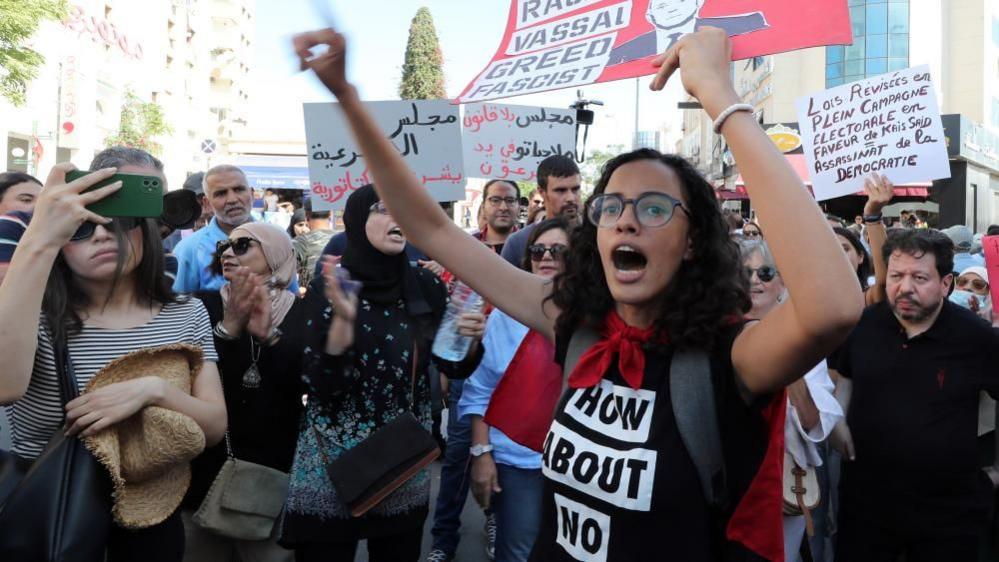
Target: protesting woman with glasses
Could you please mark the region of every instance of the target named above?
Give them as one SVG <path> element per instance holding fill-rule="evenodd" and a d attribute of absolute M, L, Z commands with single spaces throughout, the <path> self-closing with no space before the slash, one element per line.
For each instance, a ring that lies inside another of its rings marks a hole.
<path fill-rule="evenodd" d="M 84 194 L 84 190 L 119 172 L 163 176 L 162 163 L 140 150 L 115 148 L 100 153 L 92 164 L 93 173 L 68 183 L 64 175 L 75 169 L 70 163 L 54 166 L 39 197 L 32 220 L 19 243 L 0 291 L 0 314 L 11 320 L 0 326 L 0 351 L 5 367 L 0 377 L 0 403 L 12 404 L 14 454 L 34 460 L 65 421 L 70 436 L 89 436 L 125 420 L 145 407 L 155 405 L 188 415 L 202 428 L 207 445 L 218 443 L 226 428 L 226 413 L 216 366 L 216 358 L 208 316 L 198 299 L 176 298 L 164 274 L 163 247 L 155 218 L 105 218 L 85 207 L 121 189 L 120 181 Z M 180 343 L 201 347 L 205 361 L 189 395 L 155 375 L 106 386 L 78 397 L 62 407 L 59 383 L 64 374 L 56 371 L 58 350 L 66 348 L 80 391 L 101 368 L 114 359 L 145 348 Z M 178 512 L 160 523 L 137 531 L 114 526 L 107 544 L 108 560 L 181 561 L 185 536 Z"/>
<path fill-rule="evenodd" d="M 398 562 L 415 561 L 420 555 L 423 524 L 428 512 L 430 482 L 428 469 L 420 470 L 361 517 L 353 517 L 347 503 L 340 499 L 326 468 L 405 412 L 411 412 L 428 433 L 431 429 L 431 409 L 428 370 L 431 360 L 449 377 L 466 378 L 474 366 L 455 365 L 431 356 L 431 345 L 447 305 L 447 293 L 442 280 L 424 268 L 411 265 L 405 254 L 406 238 L 370 184 L 350 194 L 343 215 L 348 244 L 340 262 L 340 273 L 332 257 L 324 258 L 323 274 L 315 278 L 307 294 L 324 301 L 307 307 L 303 374 L 309 391 L 306 412 L 300 427 L 280 536 L 281 545 L 295 549 L 297 561 L 353 561 L 358 542 L 366 539 L 370 561 Z M 482 324 L 467 327 L 463 334 L 481 337 Z"/>
<path fill-rule="evenodd" d="M 495 560 L 499 562 L 523 561 L 527 559 L 539 528 L 542 494 L 541 454 L 526 443 L 523 435 L 512 432 L 509 425 L 492 426 L 494 419 L 484 420 L 486 414 L 504 416 L 516 431 L 522 424 L 543 420 L 550 422 L 550 415 L 561 388 L 560 367 L 553 362 L 554 349 L 546 339 L 498 309 L 490 314 L 481 346 L 484 352 L 482 362 L 465 383 L 458 407 L 458 418 L 471 417 L 472 435 L 471 490 L 478 503 L 486 510 L 492 505 L 497 524 Z M 564 271 L 570 227 L 564 218 L 544 220 L 531 232 L 522 268 L 548 280 Z M 494 406 L 490 401 L 494 396 L 508 403 Z M 498 397 L 494 392 L 502 381 L 505 389 Z M 550 398 L 550 402 L 541 407 L 540 402 Z"/>
<path fill-rule="evenodd" d="M 278 226 L 254 221 L 234 228 L 227 239 L 218 243 L 212 272 L 227 280 L 220 291 L 197 293 L 208 311 L 212 324 L 229 419 L 227 441 L 209 449 L 194 461 L 191 487 L 185 499 L 186 562 L 227 560 L 235 550 L 244 561 L 279 562 L 293 560 L 293 553 L 276 545 L 276 535 L 264 540 L 246 540 L 227 537 L 202 528 L 193 517 L 229 457 L 288 473 L 291 468 L 302 410 L 302 396 L 305 390 L 301 381 L 306 309 L 321 306 L 321 296 L 310 295 L 303 301 L 286 289 L 294 278 L 297 264 L 290 239 Z M 273 494 L 272 490 L 234 489 L 230 492 L 246 495 Z M 258 501 L 280 506 L 286 497 L 258 497 Z"/>
<path fill-rule="evenodd" d="M 813 198 L 736 94 L 730 76 L 731 45 L 723 30 L 707 28 L 685 36 L 653 62 L 661 68 L 652 85 L 657 91 L 679 67 L 684 88 L 699 100 L 728 142 L 769 236 L 790 297 L 760 322 L 746 326 L 741 319 L 750 306 L 737 247 L 729 237 L 713 189 L 687 160 L 643 148 L 608 161 L 587 205 L 587 221 L 573 232 L 565 273 L 550 281 L 507 264 L 455 226 L 431 199 L 364 106 L 345 73 L 345 39 L 329 29 L 296 36 L 294 42 L 303 67 L 312 69 L 339 100 L 389 209 L 406 210 L 396 218 L 417 244 L 498 308 L 555 343 L 557 361 L 565 365 L 575 332 L 597 333 L 598 339 L 569 371 L 566 391 L 558 404 L 543 452 L 544 495 L 540 530 L 530 559 L 540 561 L 589 560 L 728 560 L 782 557 L 778 488 L 769 479 L 779 477 L 784 387 L 799 378 L 840 343 L 860 316 L 857 280 Z M 715 463 L 695 462 L 677 425 L 670 381 L 673 351 L 690 352 L 699 381 L 711 378 L 721 444 L 725 470 L 701 479 L 699 469 Z M 310 48 L 328 44 L 329 50 L 313 58 Z M 724 488 L 729 501 L 720 501 L 719 486 Z"/>
<path fill-rule="evenodd" d="M 788 396 L 784 436 L 787 455 L 785 463 L 793 462 L 796 467 L 815 475 L 817 468 L 824 464 L 823 454 L 818 445 L 824 442 L 835 426 L 844 416 L 842 409 L 833 394 L 835 388 L 826 364 L 823 359 L 802 378 L 787 386 Z M 741 243 L 743 263 L 749 282 L 752 307 L 746 317 L 750 323 L 761 320 L 778 306 L 784 296 L 785 287 L 766 242 L 748 240 Z M 799 505 L 791 505 L 792 514 L 784 514 L 784 539 L 786 560 L 800 560 L 799 549 L 810 547 L 804 542 L 806 528 L 812 524 L 813 512 L 806 515 Z M 820 502 L 828 502 L 828 489 L 821 486 L 822 479 L 817 475 L 815 480 L 807 479 L 799 486 L 795 481 L 794 486 L 806 489 L 809 485 L 816 489 L 806 490 L 809 498 L 819 491 Z M 784 489 L 791 485 L 785 468 Z"/>

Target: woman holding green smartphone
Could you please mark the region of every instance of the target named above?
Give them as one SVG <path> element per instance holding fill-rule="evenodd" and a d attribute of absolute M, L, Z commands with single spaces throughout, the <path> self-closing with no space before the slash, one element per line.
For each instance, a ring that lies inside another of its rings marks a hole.
<path fill-rule="evenodd" d="M 0 376 L 0 403 L 12 405 L 13 453 L 29 461 L 37 458 L 51 437 L 65 426 L 69 435 L 86 437 L 127 419 L 146 406 L 155 405 L 188 415 L 201 427 L 208 445 L 216 443 L 224 436 L 226 418 L 208 315 L 198 300 L 176 298 L 164 274 L 163 248 L 155 218 L 106 218 L 85 208 L 120 189 L 120 181 L 84 194 L 87 189 L 119 172 L 163 176 L 160 162 L 143 151 L 118 148 L 99 154 L 92 166 L 104 168 L 68 183 L 65 176 L 75 168 L 69 163 L 55 165 L 38 200 L 32 220 L 20 241 L 0 290 L 0 316 L 15 320 L 0 325 L 0 353 L 6 365 Z M 94 375 L 110 361 L 143 348 L 180 343 L 201 347 L 205 361 L 189 395 L 157 377 L 145 377 L 106 386 L 62 405 L 58 382 L 63 375 L 55 370 L 56 349 L 67 347 L 80 392 Z M 183 555 L 183 526 L 177 512 L 161 523 L 135 531 L 113 526 L 106 546 L 109 562 L 134 560 L 179 562 Z"/>

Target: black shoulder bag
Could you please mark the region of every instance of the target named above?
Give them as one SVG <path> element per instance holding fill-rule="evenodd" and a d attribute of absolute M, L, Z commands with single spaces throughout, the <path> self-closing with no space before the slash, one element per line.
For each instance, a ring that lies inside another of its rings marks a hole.
<path fill-rule="evenodd" d="M 342 453 L 337 459 L 329 460 L 322 448 L 321 434 L 313 424 L 319 450 L 327 467 L 327 473 L 339 497 L 347 505 L 353 517 L 361 517 L 441 455 L 436 441 L 417 419 L 412 411 L 415 407 L 415 388 L 419 356 L 418 345 L 414 344 L 412 372 L 412 391 L 410 409 L 378 429 L 354 447 Z"/>
<path fill-rule="evenodd" d="M 52 438 L 41 455 L 32 464 L 7 452 L 0 460 L 0 561 L 57 562 L 103 562 L 111 523 L 111 487 L 106 471 L 77 437 L 65 437 L 61 428 Z M 63 405 L 80 395 L 67 344 L 56 345 L 55 355 Z"/>

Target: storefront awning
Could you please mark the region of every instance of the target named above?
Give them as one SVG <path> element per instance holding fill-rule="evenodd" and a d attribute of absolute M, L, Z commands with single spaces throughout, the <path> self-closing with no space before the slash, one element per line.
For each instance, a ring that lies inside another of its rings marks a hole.
<path fill-rule="evenodd" d="M 895 186 L 894 192 L 896 197 L 928 197 L 931 183 L 912 183 Z M 785 156 L 791 166 L 807 188 L 812 185 L 806 160 L 804 154 L 786 154 Z M 741 174 L 736 178 L 734 191 L 721 189 L 717 191 L 719 199 L 748 199 L 743 178 Z M 865 195 L 861 191 L 858 195 Z"/>

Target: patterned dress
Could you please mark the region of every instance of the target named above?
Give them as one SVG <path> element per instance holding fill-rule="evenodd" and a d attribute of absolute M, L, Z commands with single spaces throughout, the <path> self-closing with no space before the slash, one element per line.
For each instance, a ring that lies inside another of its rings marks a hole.
<path fill-rule="evenodd" d="M 429 432 L 432 426 L 428 369 L 430 365 L 432 340 L 447 303 L 446 287 L 426 270 L 417 270 L 415 275 L 430 313 L 412 317 L 403 299 L 391 304 L 380 304 L 361 298 L 355 326 L 355 342 L 352 348 L 341 356 L 329 356 L 322 351 L 332 316 L 331 307 L 323 302 L 310 306 L 307 314 L 304 378 L 310 392 L 299 435 L 282 528 L 281 543 L 289 548 L 301 544 L 328 541 L 349 541 L 404 533 L 422 525 L 427 515 L 430 485 L 428 470 L 423 470 L 362 517 L 352 518 L 345 504 L 340 501 L 326 473 L 326 461 L 335 459 L 362 441 L 379 428 L 410 408 Z M 316 277 L 308 294 L 322 295 L 322 277 Z M 453 373 L 455 366 L 434 358 L 434 362 L 446 373 Z M 415 384 L 411 375 L 414 351 L 418 362 Z"/>

